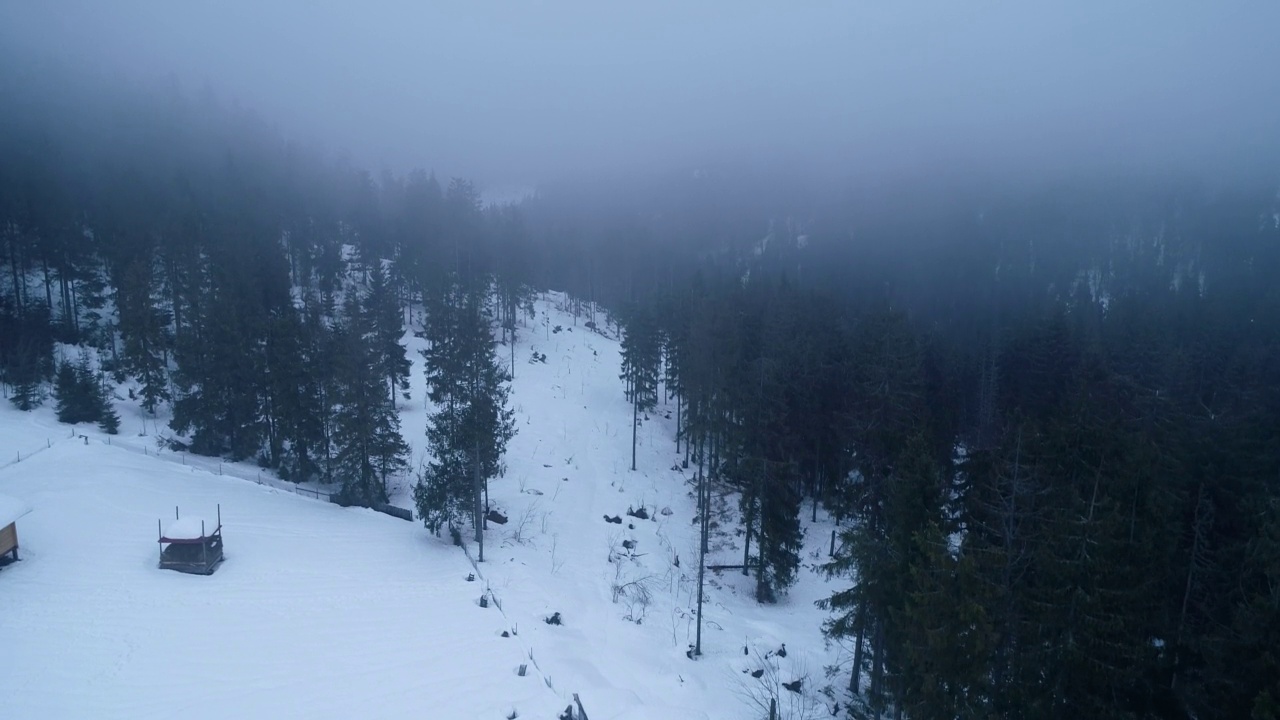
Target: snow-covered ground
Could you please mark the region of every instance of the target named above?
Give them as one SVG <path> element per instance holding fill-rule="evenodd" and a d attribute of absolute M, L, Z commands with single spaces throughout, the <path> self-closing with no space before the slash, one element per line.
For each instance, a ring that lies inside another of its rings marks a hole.
<path fill-rule="evenodd" d="M 810 568 L 825 557 L 830 525 L 810 526 L 801 582 L 775 606 L 759 606 L 752 598 L 753 581 L 734 571 L 708 574 L 702 659 L 685 657 L 694 636 L 697 560 L 691 473 L 678 467 L 673 420 L 662 406 L 640 429 L 636 472 L 630 471 L 630 410 L 620 386 L 618 344 L 562 310 L 563 296 L 544 297 L 517 340 L 513 397 L 519 433 L 508 446 L 506 476 L 490 483 L 491 504 L 510 520 L 489 526 L 485 563 L 478 564 L 418 524 L 303 497 L 251 466 L 156 451 L 156 425 L 122 402 L 122 434 L 109 440 L 94 429 L 58 425 L 47 407 L 31 413 L 0 411 L 0 490 L 35 507 L 18 525 L 24 560 L 0 571 L 0 715 L 5 718 L 402 717 L 462 718 L 555 717 L 577 694 L 591 718 L 739 718 L 761 716 L 770 696 L 777 696 L 782 717 L 830 717 L 824 686 L 844 687 L 846 672 L 828 680 L 824 667 L 848 660 L 839 648 L 826 648 L 819 629 L 825 614 L 812 604 L 832 589 Z M 157 520 L 171 520 L 174 508 L 211 519 L 221 503 L 227 559 L 213 577 L 189 576 L 157 569 Z M 409 336 L 415 388 L 402 413 L 402 432 L 414 448 L 415 466 L 425 456 L 425 395 L 417 339 Z M 731 531 L 716 538 L 714 562 L 741 562 L 740 540 Z M 411 477 L 394 484 L 392 501 L 409 507 Z M 652 519 L 638 520 L 625 513 L 642 506 Z M 799 695 L 780 687 L 803 677 Z M 546 363 L 529 361 L 534 351 L 547 355 Z M 486 591 L 496 602 L 478 606 Z M 562 625 L 543 622 L 558 612 Z"/>

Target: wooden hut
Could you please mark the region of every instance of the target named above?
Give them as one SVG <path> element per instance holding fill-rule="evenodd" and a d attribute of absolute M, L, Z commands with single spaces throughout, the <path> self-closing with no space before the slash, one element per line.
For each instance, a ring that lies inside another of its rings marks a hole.
<path fill-rule="evenodd" d="M 180 517 L 179 509 L 175 506 L 175 519 L 164 528 L 158 520 L 160 552 L 159 568 L 194 574 L 211 575 L 224 558 L 219 504 L 216 524 L 211 524 L 195 516 Z"/>
<path fill-rule="evenodd" d="M 0 495 L 0 559 L 10 556 L 10 562 L 19 560 L 19 546 L 16 525 L 16 520 L 30 512 L 30 507 L 19 499 L 5 495 Z"/>

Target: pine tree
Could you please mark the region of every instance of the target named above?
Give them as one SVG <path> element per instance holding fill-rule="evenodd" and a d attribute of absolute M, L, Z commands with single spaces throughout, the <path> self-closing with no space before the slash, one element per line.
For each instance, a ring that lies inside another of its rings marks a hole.
<path fill-rule="evenodd" d="M 125 370 L 137 378 L 141 386 L 142 408 L 154 415 L 158 404 L 169 399 L 167 356 L 169 336 L 167 327 L 169 320 L 168 314 L 159 310 L 153 295 L 154 275 L 151 256 L 145 255 L 134 260 L 123 274 L 116 295 L 120 331 L 124 340 L 123 354 Z"/>
<path fill-rule="evenodd" d="M 278 313 L 273 320 L 268 346 L 269 393 L 273 416 L 277 418 L 272 445 L 273 463 L 282 477 L 299 483 L 316 478 L 331 481 L 326 462 L 329 455 L 329 440 L 325 431 L 331 421 L 333 404 L 329 402 L 325 391 L 334 384 L 333 376 L 339 363 L 326 352 L 331 343 L 330 332 L 322 320 L 317 305 L 303 309 L 304 318 L 293 312 Z"/>
<path fill-rule="evenodd" d="M 84 388 L 76 369 L 71 363 L 64 361 L 59 364 L 54 383 L 55 408 L 59 422 L 75 424 L 89 419 L 89 399 L 85 397 Z"/>
<path fill-rule="evenodd" d="M 190 325 L 183 333 L 175 353 L 179 365 L 174 378 L 181 394 L 173 402 L 172 428 L 179 433 L 191 433 L 191 451 L 208 455 L 225 455 L 234 460 L 256 458 L 268 465 L 273 426 L 277 419 L 272 415 L 270 385 L 272 376 L 268 366 L 269 333 L 274 315 L 293 310 L 286 263 L 278 245 L 248 243 L 247 239 L 232 234 L 206 261 L 205 279 L 188 315 Z"/>
<path fill-rule="evenodd" d="M 16 331 L 16 338 L 5 338 L 8 349 L 5 372 L 6 379 L 13 389 L 9 399 L 15 407 L 23 411 L 29 411 L 41 405 L 44 399 L 43 383 L 53 372 L 53 344 L 48 309 L 41 305 L 29 305 L 14 318 L 13 326 Z"/>
<path fill-rule="evenodd" d="M 362 303 L 372 334 L 376 352 L 374 356 L 375 366 L 387 380 L 392 404 L 397 388 L 405 399 L 409 399 L 409 374 L 411 367 L 402 338 L 404 334 L 403 314 L 392 286 L 380 261 L 374 261 L 370 269 L 367 293 Z"/>
<path fill-rule="evenodd" d="M 334 466 L 342 485 L 341 496 L 346 502 L 365 505 L 387 502 L 386 482 L 388 475 L 405 470 L 409 451 L 399 432 L 399 416 L 387 398 L 391 392 L 378 365 L 377 335 L 366 323 L 367 314 L 353 296 L 345 306 L 343 316 L 334 332 L 334 340 L 338 354 L 336 409 L 334 419 Z"/>
<path fill-rule="evenodd" d="M 93 372 L 88 352 L 84 351 L 75 365 L 65 361 L 60 364 L 55 379 L 54 389 L 57 416 L 60 422 L 71 424 L 86 422 L 97 422 L 100 428 L 111 435 L 118 432 L 120 417 L 113 407 L 103 374 Z"/>
<path fill-rule="evenodd" d="M 636 447 L 640 415 L 654 409 L 657 404 L 662 342 L 661 335 L 651 308 L 644 306 L 633 310 L 626 325 L 622 341 L 622 373 L 619 377 L 625 381 L 624 391 L 633 408 L 632 458 L 631 469 L 636 471 Z"/>
<path fill-rule="evenodd" d="M 111 396 L 106 383 L 106 376 L 100 373 L 95 384 L 95 388 L 98 394 L 99 417 L 97 422 L 100 429 L 111 436 L 119 433 L 120 418 L 111 401 Z"/>
<path fill-rule="evenodd" d="M 768 463 L 771 469 L 764 481 L 758 510 L 759 516 L 757 546 L 758 558 L 756 596 L 758 602 L 776 602 L 778 593 L 794 584 L 800 564 L 800 554 L 803 547 L 803 533 L 800 523 L 800 503 L 799 484 L 794 463 Z"/>
<path fill-rule="evenodd" d="M 685 375 L 685 360 L 688 350 L 691 315 L 691 309 L 676 300 L 679 298 L 687 303 L 691 297 L 674 295 L 665 299 L 661 316 L 662 320 L 661 326 L 663 369 L 662 379 L 664 391 L 667 399 L 674 397 L 676 404 L 676 453 L 680 453 L 682 441 L 687 442 L 687 430 L 683 413 L 685 389 L 682 383 Z"/>
<path fill-rule="evenodd" d="M 480 295 L 476 292 L 462 293 L 456 286 L 452 293 L 457 302 L 438 310 L 432 321 L 438 324 L 432 334 L 434 339 L 427 355 L 430 398 L 438 407 L 428 420 L 427 438 L 434 457 L 422 473 L 414 493 L 420 516 L 434 533 L 447 526 L 454 533 L 469 513 L 483 559 L 483 532 L 487 482 L 504 471 L 502 459 L 506 444 L 515 433 L 513 414 L 507 405 L 510 390 L 505 384 L 509 380 L 493 350 L 493 338 Z"/>
<path fill-rule="evenodd" d="M 849 576 L 857 579 L 852 587 L 838 591 L 818 605 L 836 612 L 823 628 L 828 637 L 853 637 L 855 649 L 850 688 L 856 694 L 861 693 L 864 660 L 870 655 L 871 674 L 866 700 L 875 712 L 888 706 L 892 698 L 888 674 L 891 669 L 892 613 L 901 600 L 904 566 L 895 563 L 892 540 L 908 538 L 925 527 L 923 523 L 935 519 L 927 513 L 890 513 L 891 501 L 895 496 L 899 463 L 918 455 L 928 442 L 916 439 L 924 418 L 918 346 L 903 316 L 891 313 L 875 313 L 863 318 L 853 341 L 849 360 L 850 396 L 845 412 L 844 441 L 852 452 L 854 467 L 830 495 L 832 512 L 845 523 L 840 551 L 823 568 L 830 577 Z M 906 503 L 896 506 L 901 509 L 913 507 Z"/>

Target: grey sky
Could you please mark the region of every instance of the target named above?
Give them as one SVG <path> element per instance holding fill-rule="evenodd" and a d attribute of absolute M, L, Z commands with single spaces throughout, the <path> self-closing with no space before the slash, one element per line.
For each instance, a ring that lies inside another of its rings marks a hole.
<path fill-rule="evenodd" d="M 373 166 L 436 168 L 442 175 L 468 175 L 490 184 L 527 183 L 582 172 L 654 169 L 729 159 L 786 163 L 818 172 L 907 167 L 977 159 L 1014 166 L 1223 162 L 1254 152 L 1274 157 L 1280 138 L 1280 3 L 1220 1 L 921 2 L 880 0 L 769 2 L 722 0 L 702 2 L 530 2 L 480 0 L 328 2 L 222 0 L 201 2 L 5 2 L 0 8 L 0 41 L 19 51 L 142 77 L 178 76 L 191 89 L 208 82 L 223 95 L 255 108 L 290 134 L 317 141 Z"/>

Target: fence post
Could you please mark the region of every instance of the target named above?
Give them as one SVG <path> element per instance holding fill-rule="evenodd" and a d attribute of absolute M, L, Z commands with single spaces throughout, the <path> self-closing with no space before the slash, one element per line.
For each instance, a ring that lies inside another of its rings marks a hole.
<path fill-rule="evenodd" d="M 832 529 L 831 536 L 831 542 L 830 546 L 829 557 L 834 557 L 835 544 L 836 536 L 836 531 Z"/>
<path fill-rule="evenodd" d="M 770 720 L 777 720 L 777 705 L 776 698 L 770 698 L 770 702 L 769 715 Z"/>

